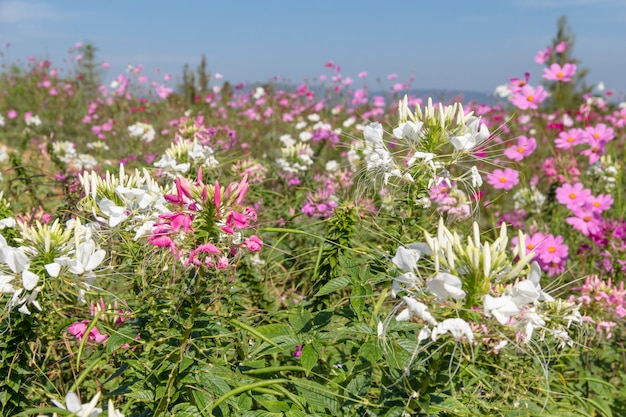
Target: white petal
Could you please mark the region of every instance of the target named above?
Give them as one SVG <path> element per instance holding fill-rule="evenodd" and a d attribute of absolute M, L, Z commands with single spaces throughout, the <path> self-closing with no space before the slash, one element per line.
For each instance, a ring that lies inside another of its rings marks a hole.
<path fill-rule="evenodd" d="M 44 265 L 44 267 L 49 275 L 56 278 L 59 275 L 61 266 L 59 263 L 55 262 L 52 263 Z"/>
<path fill-rule="evenodd" d="M 100 249 L 93 253 L 88 262 L 85 266 L 85 270 L 87 271 L 91 271 L 97 267 L 104 259 L 106 255 L 106 253 L 104 250 Z"/>
<path fill-rule="evenodd" d="M 39 279 L 38 275 L 37 275 L 30 271 L 26 270 L 22 272 L 22 278 L 23 286 L 26 290 L 30 291 L 34 289 L 37 284 Z"/>

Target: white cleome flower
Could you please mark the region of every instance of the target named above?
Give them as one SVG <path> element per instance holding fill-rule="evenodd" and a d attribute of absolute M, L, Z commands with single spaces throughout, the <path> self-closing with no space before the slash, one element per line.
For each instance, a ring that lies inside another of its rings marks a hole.
<path fill-rule="evenodd" d="M 432 279 L 427 284 L 428 290 L 440 300 L 445 300 L 449 298 L 452 298 L 456 300 L 461 300 L 465 298 L 466 294 L 462 288 L 462 281 L 457 276 L 444 272 L 440 272 Z"/>
<path fill-rule="evenodd" d="M 434 326 L 437 325 L 436 319 L 429 313 L 426 305 L 418 301 L 413 298 L 404 296 L 403 299 L 407 306 L 407 308 L 400 312 L 396 317 L 396 321 L 405 321 L 409 320 L 413 317 L 416 317 Z"/>
<path fill-rule="evenodd" d="M 434 342 L 439 338 L 439 336 L 449 332 L 455 340 L 460 341 L 465 336 L 469 342 L 472 343 L 474 339 L 474 336 L 470 326 L 466 321 L 460 318 L 453 318 L 451 319 L 447 319 L 440 323 L 432 330 L 431 337 Z"/>
<path fill-rule="evenodd" d="M 483 304 L 484 312 L 487 317 L 494 317 L 500 323 L 504 325 L 508 322 L 509 318 L 513 317 L 519 314 L 520 310 L 509 295 L 503 295 L 496 298 L 486 294 L 483 298 Z"/>
<path fill-rule="evenodd" d="M 100 397 L 101 393 L 99 392 L 94 396 L 90 402 L 86 404 L 82 404 L 78 396 L 73 392 L 69 392 L 65 398 L 65 406 L 56 400 L 52 400 L 53 404 L 62 409 L 67 410 L 73 413 L 78 417 L 96 417 L 100 415 L 104 411 L 100 408 L 97 408 L 96 405 Z"/>

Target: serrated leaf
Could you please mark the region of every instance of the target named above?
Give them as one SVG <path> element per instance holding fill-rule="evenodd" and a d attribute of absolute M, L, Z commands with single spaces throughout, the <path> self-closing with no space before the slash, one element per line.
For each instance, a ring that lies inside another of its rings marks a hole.
<path fill-rule="evenodd" d="M 334 413 L 338 412 L 339 402 L 335 393 L 331 391 L 326 387 L 318 383 L 304 379 L 299 378 L 295 378 L 291 380 L 295 384 L 298 391 L 302 397 L 309 405 L 325 410 L 327 409 Z"/>
<path fill-rule="evenodd" d="M 346 388 L 348 392 L 351 396 L 357 397 L 364 397 L 368 392 L 371 386 L 371 373 L 361 373 L 351 380 Z"/>
<path fill-rule="evenodd" d="M 431 403 L 429 408 L 429 412 L 438 411 L 436 412 L 442 411 L 446 412 L 453 413 L 453 415 L 459 415 L 462 413 L 470 414 L 470 410 L 460 401 L 452 397 L 447 397 L 445 400 L 437 404 Z"/>
<path fill-rule="evenodd" d="M 362 314 L 364 310 L 365 300 L 364 296 L 365 294 L 365 290 L 362 286 L 358 285 L 352 288 L 352 292 L 350 298 L 350 303 L 355 312 L 360 319 L 362 318 Z"/>
<path fill-rule="evenodd" d="M 302 367 L 307 368 L 307 375 L 318 362 L 319 358 L 319 355 L 315 348 L 309 344 L 304 346 L 302 350 L 300 358 Z"/>
<path fill-rule="evenodd" d="M 289 325 L 283 324 L 270 324 L 261 326 L 255 328 L 260 333 L 268 337 L 272 338 L 276 336 L 292 334 L 293 330 Z"/>
<path fill-rule="evenodd" d="M 332 279 L 323 286 L 315 295 L 317 297 L 323 296 L 337 291 L 343 289 L 351 283 L 350 278 L 344 276 Z"/>
<path fill-rule="evenodd" d="M 126 344 L 130 344 L 136 339 L 137 335 L 137 331 L 134 327 L 126 326 L 122 327 L 116 331 L 112 332 L 106 341 L 106 349 L 109 354 L 114 352 L 119 349 L 122 345 Z"/>
<path fill-rule="evenodd" d="M 312 316 L 311 312 L 307 310 L 303 310 L 299 309 L 299 310 L 292 311 L 288 318 L 290 323 L 297 331 L 302 332 L 306 332 L 310 330 L 311 324 Z"/>

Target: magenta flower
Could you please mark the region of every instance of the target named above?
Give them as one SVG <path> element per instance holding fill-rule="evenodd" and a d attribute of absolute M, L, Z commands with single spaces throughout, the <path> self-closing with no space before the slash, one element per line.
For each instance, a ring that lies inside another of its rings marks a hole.
<path fill-rule="evenodd" d="M 528 138 L 522 135 L 518 139 L 517 144 L 507 148 L 504 152 L 504 155 L 510 159 L 516 161 L 520 161 L 534 152 L 537 146 L 535 138 L 532 137 Z"/>
<path fill-rule="evenodd" d="M 555 50 L 558 53 L 563 53 L 567 50 L 568 44 L 567 42 L 563 41 L 556 45 Z"/>
<path fill-rule="evenodd" d="M 566 131 L 560 132 L 558 136 L 555 140 L 555 146 L 560 149 L 568 149 L 579 144 L 583 143 L 583 136 L 585 133 L 582 129 L 578 128 L 573 128 Z"/>
<path fill-rule="evenodd" d="M 12 109 L 8 111 L 7 115 L 9 119 L 15 119 L 18 115 L 17 111 Z"/>
<path fill-rule="evenodd" d="M 250 251 L 255 252 L 260 250 L 263 244 L 263 241 L 255 235 L 253 235 L 243 241 L 245 245 Z"/>
<path fill-rule="evenodd" d="M 614 201 L 610 194 L 601 194 L 596 197 L 592 196 L 588 197 L 585 202 L 585 206 L 590 208 L 592 212 L 600 214 L 604 211 L 609 209 L 612 205 Z"/>
<path fill-rule="evenodd" d="M 75 322 L 68 327 L 68 332 L 79 339 L 84 339 L 85 335 L 90 322 L 89 320 L 82 320 L 84 321 Z M 107 338 L 109 334 L 101 334 L 95 325 L 90 331 L 88 336 L 89 340 L 95 341 L 97 343 L 103 343 Z"/>
<path fill-rule="evenodd" d="M 599 142 L 605 144 L 615 138 L 614 130 L 610 127 L 603 123 L 600 123 L 595 126 L 590 126 L 585 129 L 585 133 L 587 133 L 590 137 Z"/>
<path fill-rule="evenodd" d="M 545 68 L 543 74 L 543 78 L 554 81 L 569 82 L 572 78 L 576 71 L 576 64 L 565 63 L 562 67 L 557 63 L 553 63 L 549 68 Z"/>
<path fill-rule="evenodd" d="M 508 168 L 503 169 L 497 169 L 487 175 L 487 182 L 491 185 L 496 189 L 510 190 L 519 183 L 519 172 L 515 170 Z"/>
<path fill-rule="evenodd" d="M 580 207 L 573 210 L 574 216 L 566 218 L 566 222 L 572 226 L 576 230 L 580 231 L 585 236 L 594 235 L 600 232 L 602 223 L 600 217 L 590 209 Z"/>
<path fill-rule="evenodd" d="M 524 85 L 521 89 L 514 94 L 511 99 L 511 103 L 517 107 L 522 110 L 531 109 L 537 109 L 539 104 L 543 102 L 548 96 L 548 93 L 544 90 L 542 86 L 534 88 L 529 85 Z"/>
<path fill-rule="evenodd" d="M 544 240 L 537 250 L 537 255 L 544 264 L 559 264 L 565 261 L 568 257 L 568 245 L 564 243 L 563 237 L 559 235 L 556 237 L 550 234 L 545 236 Z"/>
<path fill-rule="evenodd" d="M 591 195 L 591 189 L 585 189 L 583 183 L 577 183 L 573 185 L 566 183 L 556 189 L 556 198 L 558 202 L 565 205 L 568 209 L 573 211 L 578 208 L 583 206 L 585 202 Z"/>
<path fill-rule="evenodd" d="M 549 58 L 552 51 L 552 47 L 547 47 L 546 49 L 539 51 L 536 55 L 534 59 L 536 63 L 541 65 L 545 63 L 545 61 Z"/>
<path fill-rule="evenodd" d="M 510 87 L 509 85 L 509 90 L 513 93 L 520 91 L 521 87 L 527 85 L 530 77 L 530 72 L 525 72 L 524 77 L 523 79 L 518 78 L 514 77 L 509 79 L 512 85 Z"/>
<path fill-rule="evenodd" d="M 592 136 L 587 138 L 586 143 L 590 146 L 581 152 L 581 155 L 588 157 L 589 164 L 595 164 L 599 160 L 601 155 L 606 153 L 606 143 L 599 140 Z"/>

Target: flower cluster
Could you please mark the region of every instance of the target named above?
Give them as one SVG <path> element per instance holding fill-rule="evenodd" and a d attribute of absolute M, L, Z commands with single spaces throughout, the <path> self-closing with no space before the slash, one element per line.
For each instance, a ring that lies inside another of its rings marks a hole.
<path fill-rule="evenodd" d="M 477 163 L 487 141 L 491 136 L 487 125 L 471 112 L 466 113 L 459 102 L 449 106 L 433 105 L 431 98 L 423 109 L 418 102 L 414 112 L 409 109 L 406 95 L 399 103 L 399 122 L 392 132 L 392 138 L 388 140 L 384 138 L 384 131 L 381 124 L 373 123 L 363 128 L 364 141 L 354 144 L 348 156 L 352 165 L 363 163 L 365 174 L 374 179 L 381 179 L 383 186 L 391 186 L 392 181 L 395 189 L 411 190 L 411 198 L 423 207 L 430 206 L 424 202 L 429 199 L 436 204 L 438 213 L 449 215 L 449 218 L 459 220 L 467 217 L 471 211 L 470 205 L 483 181 L 478 169 Z M 392 145 L 394 152 L 389 151 Z"/>
<path fill-rule="evenodd" d="M 624 287 L 624 281 L 614 285 L 610 278 L 607 282 L 595 275 L 586 276 L 583 286 L 572 289 L 580 293 L 580 295 L 570 295 L 570 301 L 579 303 L 586 307 L 589 311 L 598 310 L 603 314 L 594 314 L 593 317 L 609 315 L 606 320 L 595 321 L 591 315 L 586 316 L 588 320 L 596 323 L 596 331 L 599 333 L 605 332 L 607 339 L 612 337 L 611 329 L 617 325 L 615 319 L 619 320 L 626 317 L 626 291 Z"/>
<path fill-rule="evenodd" d="M 604 211 L 609 209 L 613 203 L 613 197 L 609 194 L 601 194 L 597 196 L 593 196 L 590 189 L 584 188 L 583 183 L 570 184 L 566 183 L 556 189 L 556 198 L 558 202 L 562 204 L 571 211 L 574 216 L 569 217 L 565 220 L 569 224 L 576 230 L 580 231 L 584 236 L 588 236 L 600 232 L 601 215 Z"/>
<path fill-rule="evenodd" d="M 529 343 L 535 334 L 541 340 L 551 334 L 561 346 L 571 343 L 566 330 L 571 323 L 581 321 L 576 304 L 555 299 L 541 288 L 541 270 L 538 263 L 532 260 L 536 255 L 535 251 L 526 252 L 526 236 L 519 231 L 517 240 L 522 243 L 509 252 L 506 225 L 502 225 L 497 239 L 491 243 L 482 242 L 478 225 L 474 223 L 473 236 L 463 239 L 455 232 L 449 231 L 441 219 L 435 236 L 425 233 L 425 241 L 398 247 L 392 262 L 402 273 L 392 281 L 392 297 L 402 295 L 404 308 L 396 317 L 397 321 L 416 320 L 424 325 L 418 336 L 419 341 L 428 339 L 437 340 L 442 334 L 450 333 L 454 339 L 474 342 L 477 333 L 486 335 L 503 334 L 499 341 L 515 340 L 519 343 Z M 492 336 L 486 339 L 491 343 L 498 339 Z M 555 315 L 564 319 L 558 321 Z"/>
<path fill-rule="evenodd" d="M 159 220 L 154 225 L 148 243 L 160 247 L 169 248 L 173 255 L 187 265 L 203 266 L 212 269 L 225 269 L 234 265 L 235 259 L 240 256 L 244 249 L 253 252 L 259 251 L 263 243 L 256 235 L 245 237 L 243 231 L 251 227 L 256 218 L 256 210 L 243 204 L 249 185 L 245 176 L 241 181 L 232 183 L 225 187 L 220 186 L 217 180 L 214 185 L 203 184 L 202 171 L 199 169 L 197 181 L 192 184 L 184 178 L 174 179 L 175 192 L 163 195 L 168 203 L 168 210 L 158 216 Z"/>
<path fill-rule="evenodd" d="M 527 252 L 533 251 L 536 255 L 534 259 L 538 264 L 542 271 L 546 271 L 549 276 L 553 276 L 562 273 L 565 269 L 565 265 L 568 259 L 568 245 L 564 243 L 564 239 L 561 235 L 556 236 L 539 232 L 526 236 L 525 243 Z M 519 245 L 519 239 L 513 237 L 512 244 Z"/>

